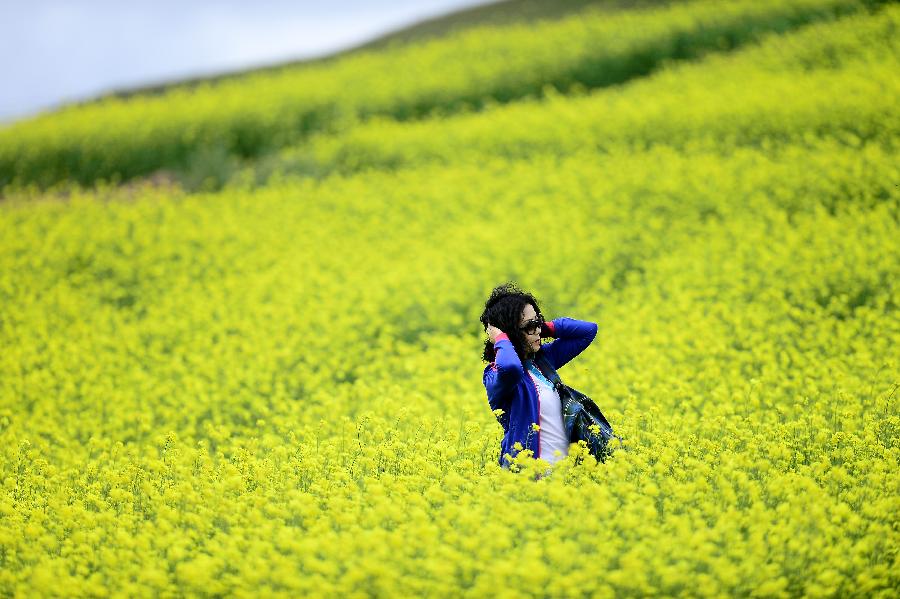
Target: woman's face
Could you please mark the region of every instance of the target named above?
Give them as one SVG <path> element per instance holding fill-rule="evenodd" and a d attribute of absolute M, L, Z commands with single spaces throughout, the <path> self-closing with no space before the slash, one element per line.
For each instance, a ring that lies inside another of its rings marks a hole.
<path fill-rule="evenodd" d="M 541 327 L 537 327 L 533 332 L 527 333 L 523 331 L 526 341 L 526 349 L 531 353 L 536 353 L 541 345 Z M 520 330 L 530 322 L 538 318 L 537 313 L 532 305 L 528 304 L 523 310 L 520 322 Z"/>

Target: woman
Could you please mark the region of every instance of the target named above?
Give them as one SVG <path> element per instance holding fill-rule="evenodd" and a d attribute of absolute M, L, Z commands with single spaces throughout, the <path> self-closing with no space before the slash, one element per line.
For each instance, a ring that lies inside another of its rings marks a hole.
<path fill-rule="evenodd" d="M 485 343 L 483 359 L 489 363 L 484 370 L 483 378 L 490 406 L 504 430 L 499 463 L 506 469 L 519 450 L 530 449 L 535 457 L 541 458 L 552 464 L 568 454 L 569 442 L 563 423 L 559 393 L 534 363 L 534 357 L 542 352 L 554 369 L 559 369 L 584 350 L 595 338 L 598 328 L 596 323 L 564 317 L 545 322 L 536 299 L 530 294 L 517 289 L 513 284 L 507 283 L 493 289 L 480 319 L 489 337 Z M 543 337 L 555 337 L 554 341 L 544 345 L 540 342 Z"/>

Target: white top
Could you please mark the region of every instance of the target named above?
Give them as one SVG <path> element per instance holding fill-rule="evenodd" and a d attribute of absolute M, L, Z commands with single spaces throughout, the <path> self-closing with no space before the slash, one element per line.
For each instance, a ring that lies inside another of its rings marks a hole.
<path fill-rule="evenodd" d="M 563 424 L 561 400 L 558 393 L 549 380 L 544 377 L 532 360 L 527 361 L 529 374 L 534 382 L 538 391 L 540 412 L 540 457 L 551 464 L 556 462 L 568 454 L 569 441 Z M 553 455 L 556 450 L 561 451 L 559 456 Z"/>

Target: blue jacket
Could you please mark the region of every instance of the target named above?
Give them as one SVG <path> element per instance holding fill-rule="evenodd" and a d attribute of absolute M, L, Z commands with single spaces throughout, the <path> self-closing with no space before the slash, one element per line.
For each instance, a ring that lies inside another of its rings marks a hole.
<path fill-rule="evenodd" d="M 491 410 L 503 409 L 503 413 L 496 417 L 504 429 L 499 462 L 501 466 L 508 467 L 511 463 L 504 457 L 507 453 L 513 458 L 518 452 L 514 446 L 518 441 L 523 449 L 532 449 L 534 457 L 540 457 L 540 431 L 532 431 L 532 424 L 540 424 L 540 409 L 538 392 L 531 377 L 527 375 L 524 367 L 507 335 L 503 332 L 494 341 L 495 358 L 484 370 L 483 379 Z M 538 350 L 544 354 L 554 369 L 559 369 L 584 350 L 595 338 L 598 328 L 596 323 L 561 317 L 545 323 L 555 339 Z"/>

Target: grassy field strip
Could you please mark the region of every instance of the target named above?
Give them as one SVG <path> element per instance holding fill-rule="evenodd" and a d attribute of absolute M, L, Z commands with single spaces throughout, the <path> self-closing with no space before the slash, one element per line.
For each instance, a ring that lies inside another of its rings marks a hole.
<path fill-rule="evenodd" d="M 892 144 L 900 127 L 900 80 L 896 75 L 900 66 L 900 45 L 896 44 L 900 8 L 892 7 L 875 16 L 850 17 L 839 22 L 813 26 L 793 34 L 770 38 L 766 44 L 727 56 L 711 56 L 700 63 L 673 68 L 615 90 L 603 90 L 582 98 L 556 97 L 549 101 L 517 103 L 476 114 L 408 123 L 379 119 L 335 135 L 321 135 L 308 144 L 282 151 L 278 158 L 251 168 L 244 176 L 252 180 L 263 180 L 273 173 L 321 174 L 333 170 L 348 172 L 368 168 L 394 168 L 432 161 L 482 160 L 485 155 L 519 157 L 545 152 L 563 154 L 587 148 L 614 153 L 620 145 L 642 147 L 655 142 L 678 146 L 780 143 L 828 134 L 851 144 L 871 138 Z"/>
<path fill-rule="evenodd" d="M 162 168 L 197 170 L 213 159 L 228 162 L 228 155 L 250 158 L 294 142 L 313 132 L 332 131 L 360 118 L 382 115 L 397 119 L 419 118 L 434 111 L 446 113 L 538 95 L 549 85 L 564 90 L 615 84 L 650 72 L 666 61 L 695 57 L 706 51 L 725 50 L 758 39 L 764 32 L 782 32 L 808 23 L 863 10 L 866 3 L 854 0 L 735 1 L 727 2 L 703 0 L 643 11 L 583 13 L 554 22 L 492 29 L 479 28 L 425 44 L 356 55 L 332 64 L 258 75 L 189 89 L 176 89 L 160 96 L 113 99 L 29 119 L 0 131 L 0 188 L 13 181 L 47 186 L 65 180 L 89 185 L 100 179 L 126 179 Z"/>

